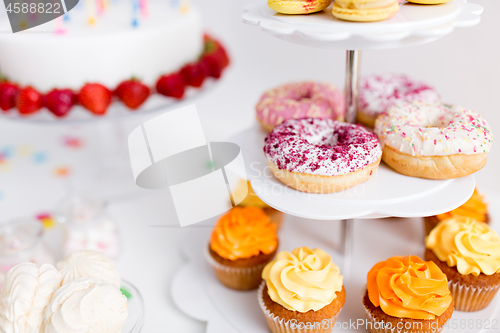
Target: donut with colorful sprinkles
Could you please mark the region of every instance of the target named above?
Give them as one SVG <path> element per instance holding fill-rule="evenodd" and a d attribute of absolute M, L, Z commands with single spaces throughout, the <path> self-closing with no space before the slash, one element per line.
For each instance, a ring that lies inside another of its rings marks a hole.
<path fill-rule="evenodd" d="M 375 123 L 375 131 L 382 145 L 383 151 L 382 160 L 397 172 L 408 176 L 432 179 L 449 179 L 467 176 L 481 169 L 486 163 L 488 153 L 492 147 L 493 135 L 488 124 L 477 112 L 457 106 L 445 104 L 427 104 L 420 102 L 400 102 L 389 108 L 387 112 L 379 116 Z"/>
<path fill-rule="evenodd" d="M 286 185 L 303 192 L 314 193 L 328 193 L 341 191 L 368 180 L 375 172 L 381 160 L 382 150 L 376 135 L 359 125 L 355 125 L 333 120 L 328 118 L 304 118 L 288 120 L 277 126 L 265 139 L 264 151 L 268 165 L 273 175 Z"/>

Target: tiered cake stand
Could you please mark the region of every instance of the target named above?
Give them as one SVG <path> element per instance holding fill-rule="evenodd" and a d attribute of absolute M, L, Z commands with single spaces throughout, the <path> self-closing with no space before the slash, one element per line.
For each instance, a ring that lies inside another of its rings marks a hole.
<path fill-rule="evenodd" d="M 423 238 L 420 217 L 444 213 L 464 204 L 473 193 L 475 182 L 473 176 L 443 181 L 419 179 L 400 175 L 382 163 L 370 180 L 342 192 L 329 194 L 308 194 L 291 189 L 272 176 L 262 150 L 266 133 L 254 125 L 230 139 L 241 147 L 246 166 L 247 175 L 257 195 L 269 205 L 289 215 L 289 221 L 280 234 L 280 248 L 289 250 L 305 245 L 327 249 L 340 266 L 349 295 L 338 321 L 345 324 L 364 317 L 361 301 L 367 271 L 376 262 L 397 254 L 412 254 L 423 255 Z M 319 13 L 307 15 L 280 15 L 268 8 L 265 1 L 245 5 L 242 18 L 245 23 L 258 26 L 264 31 L 283 40 L 307 46 L 347 50 L 346 69 L 346 121 L 353 122 L 356 118 L 360 53 L 361 49 L 391 48 L 428 43 L 451 33 L 456 28 L 479 24 L 482 7 L 462 0 L 453 0 L 445 4 L 430 6 L 422 6 L 403 3 L 397 15 L 386 21 L 370 23 L 347 22 L 335 19 L 329 9 Z M 203 257 L 209 238 L 209 230 L 197 231 L 183 249 L 189 260 L 173 281 L 172 290 L 174 301 L 182 310 L 196 318 L 208 321 L 207 332 L 265 332 L 267 328 L 256 300 L 255 292 L 236 292 L 223 287 L 214 277 Z M 458 325 L 446 329 L 455 332 L 481 332 L 486 326 L 464 327 L 463 323 L 472 319 L 490 320 L 494 315 L 498 304 L 496 300 L 485 310 L 472 314 L 456 312 L 453 318 Z M 384 217 L 413 218 L 400 224 L 393 219 L 356 222 L 352 219 L 374 219 Z M 341 220 L 341 223 L 311 221 L 306 225 L 297 218 L 317 220 Z M 348 326 L 335 331 L 347 332 L 360 330 Z"/>

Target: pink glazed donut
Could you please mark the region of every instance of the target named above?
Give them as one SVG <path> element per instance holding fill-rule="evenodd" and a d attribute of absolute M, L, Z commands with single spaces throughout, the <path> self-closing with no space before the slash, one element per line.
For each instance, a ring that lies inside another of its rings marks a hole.
<path fill-rule="evenodd" d="M 329 84 L 312 82 L 301 82 L 288 84 L 268 91 L 262 96 L 256 107 L 256 113 L 257 119 L 264 129 L 268 132 L 272 131 L 274 127 L 289 119 L 295 119 L 307 117 L 318 118 L 329 118 L 339 120 L 343 120 L 344 110 L 344 94 L 335 87 Z"/>
<path fill-rule="evenodd" d="M 265 140 L 264 152 L 266 156 L 268 165 L 273 175 L 285 184 L 302 192 L 317 193 L 330 193 L 344 190 L 369 179 L 379 165 L 382 154 L 381 146 L 375 134 L 360 126 L 324 118 L 304 118 L 302 119 L 293 119 L 286 121 L 274 128 Z"/>
<path fill-rule="evenodd" d="M 433 88 L 425 83 L 403 74 L 392 74 L 388 74 L 367 76 L 362 78 L 359 85 L 359 99 L 357 121 L 368 127 L 374 127 L 376 118 L 394 104 L 400 102 L 415 102 L 417 101 L 429 104 L 440 103 L 440 96 Z"/>

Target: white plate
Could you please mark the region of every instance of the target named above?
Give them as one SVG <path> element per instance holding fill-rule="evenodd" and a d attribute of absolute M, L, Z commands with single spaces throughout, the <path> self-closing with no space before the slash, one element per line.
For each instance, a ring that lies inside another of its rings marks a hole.
<path fill-rule="evenodd" d="M 452 32 L 455 27 L 466 27 L 478 24 L 483 10 L 481 6 L 467 3 L 463 0 L 453 0 L 447 3 L 438 5 L 419 5 L 407 3 L 400 5 L 400 11 L 390 19 L 378 22 L 350 22 L 337 19 L 333 17 L 330 7 L 321 12 L 307 15 L 285 15 L 277 13 L 269 8 L 265 1 L 244 5 L 243 21 L 248 24 L 257 25 L 263 30 L 278 38 L 295 43 L 317 47 L 339 49 L 363 49 L 390 48 L 427 43 L 438 39 Z"/>
<path fill-rule="evenodd" d="M 424 228 L 420 218 L 400 219 L 354 220 L 354 250 L 351 257 L 343 258 L 337 251 L 339 245 L 340 221 L 310 221 L 295 217 L 287 216 L 279 233 L 280 241 L 280 250 L 291 250 L 300 246 L 318 247 L 328 252 L 339 266 L 344 277 L 347 296 L 346 303 L 338 319 L 337 323 L 350 323 L 365 318 L 362 301 L 366 280 L 366 274 L 375 263 L 396 255 L 418 255 L 422 258 L 424 251 Z M 173 280 L 170 288 L 174 303 L 189 316 L 208 323 L 206 333 L 253 333 L 269 331 L 257 301 L 256 291 L 239 292 L 224 287 L 217 279 L 203 256 L 212 228 L 194 229 L 186 240 L 182 249 L 188 260 L 179 270 Z M 473 313 L 455 312 L 449 322 L 450 326 L 442 332 L 465 333 L 485 333 L 500 332 L 500 323 L 496 324 L 496 329 L 482 330 L 478 328 L 470 329 L 451 329 L 451 325 L 469 324 L 470 320 L 483 325 L 494 318 L 499 319 L 499 295 L 485 310 Z M 360 326 L 359 329 L 337 328 L 333 332 L 369 332 Z M 490 214 L 494 223 L 500 216 L 497 206 L 491 205 Z M 500 196 L 488 197 L 490 202 L 500 203 Z M 352 267 L 350 272 L 345 271 L 346 266 Z M 498 222 L 495 226 L 498 231 Z"/>
<path fill-rule="evenodd" d="M 375 174 L 367 181 L 344 191 L 328 194 L 313 194 L 301 192 L 286 186 L 272 175 L 267 165 L 263 150 L 266 133 L 257 126 L 253 126 L 228 139 L 241 147 L 246 166 L 247 176 L 250 181 L 255 192 L 264 202 L 277 209 L 291 215 L 312 219 L 323 220 L 358 218 L 375 218 L 385 216 L 408 217 L 415 217 L 435 215 L 452 210 L 466 202 L 472 194 L 475 186 L 475 181 L 473 175 L 457 179 L 437 181 L 404 176 L 394 171 L 382 163 Z"/>

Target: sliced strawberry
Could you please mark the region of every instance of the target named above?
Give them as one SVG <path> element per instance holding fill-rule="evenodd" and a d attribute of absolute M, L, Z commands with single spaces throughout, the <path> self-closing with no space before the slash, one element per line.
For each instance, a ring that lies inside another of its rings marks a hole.
<path fill-rule="evenodd" d="M 8 82 L 4 82 L 0 83 L 0 108 L 5 111 L 6 111 L 14 107 L 16 103 L 16 97 L 19 91 L 19 87 L 16 84 Z"/>
<path fill-rule="evenodd" d="M 83 86 L 78 94 L 78 100 L 81 105 L 93 113 L 97 115 L 104 115 L 107 109 L 111 102 L 112 94 L 110 90 L 104 86 L 100 84 L 96 83 L 88 83 Z"/>
<path fill-rule="evenodd" d="M 58 117 L 62 117 L 66 115 L 70 110 L 74 104 L 75 100 L 75 95 L 73 91 L 69 89 L 54 89 L 44 96 L 44 104 L 54 115 Z"/>
<path fill-rule="evenodd" d="M 132 109 L 136 109 L 146 101 L 150 94 L 150 89 L 139 81 L 132 79 L 133 80 L 122 81 L 118 86 L 115 91 L 116 96 L 128 107 Z"/>
<path fill-rule="evenodd" d="M 185 89 L 185 85 L 182 76 L 178 73 L 173 73 L 175 74 L 165 75 L 161 76 L 156 85 L 156 89 L 159 93 L 163 95 L 180 99 L 184 96 Z"/>
<path fill-rule="evenodd" d="M 185 84 L 195 87 L 201 87 L 204 81 L 207 76 L 207 70 L 203 64 L 199 63 L 192 63 L 183 67 L 180 72 Z"/>
<path fill-rule="evenodd" d="M 33 88 L 28 86 L 28 87 L 21 89 L 18 94 L 16 98 L 16 106 L 20 114 L 26 115 L 34 113 L 43 107 L 43 96 L 37 91 Z"/>
<path fill-rule="evenodd" d="M 222 62 L 219 57 L 218 57 L 214 54 L 209 54 L 205 56 L 201 59 L 201 63 L 205 66 L 207 73 L 208 76 L 216 78 L 220 78 L 223 69 Z"/>

